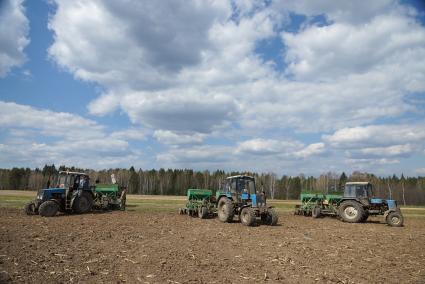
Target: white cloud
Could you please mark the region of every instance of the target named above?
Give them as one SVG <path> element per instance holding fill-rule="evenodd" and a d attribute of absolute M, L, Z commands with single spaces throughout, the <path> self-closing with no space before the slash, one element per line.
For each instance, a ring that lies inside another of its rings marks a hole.
<path fill-rule="evenodd" d="M 103 126 L 93 121 L 74 114 L 34 108 L 29 106 L 10 103 L 0 101 L 0 126 L 4 132 L 3 138 L 0 145 L 0 166 L 24 166 L 39 167 L 47 163 L 74 165 L 85 168 L 91 167 L 96 168 L 103 168 L 121 165 L 127 166 L 129 163 L 140 164 L 140 157 L 142 153 L 138 150 L 131 150 L 127 140 L 141 139 L 141 134 L 134 129 L 125 130 L 108 134 Z M 41 140 L 46 142 L 38 142 Z"/>
<path fill-rule="evenodd" d="M 26 60 L 26 56 L 24 52 L 25 47 L 29 44 L 30 41 L 28 36 L 29 30 L 29 22 L 25 14 L 25 9 L 23 5 L 23 0 L 6 0 L 0 2 L 0 78 L 5 77 L 12 67 L 21 66 Z"/>
<path fill-rule="evenodd" d="M 126 5 L 120 5 L 107 0 L 85 1 L 67 1 L 57 0 L 57 10 L 48 24 L 55 35 L 49 54 L 52 59 L 79 79 L 96 82 L 104 88 L 104 93 L 89 104 L 89 112 L 95 115 L 103 115 L 119 110 L 125 112 L 137 129 L 141 127 L 166 147 L 163 153 L 156 153 L 159 163 L 179 165 L 214 165 L 246 166 L 248 161 L 258 167 L 264 166 L 280 168 L 288 166 L 286 159 L 293 165 L 315 155 L 324 160 L 331 166 L 336 163 L 329 156 L 346 153 L 346 159 L 361 161 L 366 167 L 374 164 L 389 165 L 420 150 L 424 129 L 411 123 L 383 125 L 372 125 L 379 119 L 397 120 L 405 114 L 421 111 L 421 107 L 405 99 L 408 95 L 425 91 L 425 27 L 415 19 L 415 11 L 392 1 L 379 0 L 369 3 L 347 1 L 280 1 L 269 4 L 259 1 L 178 1 L 166 3 L 131 1 Z M 256 51 L 262 40 L 282 40 L 285 71 L 277 70 L 276 63 L 262 58 Z M 307 20 L 296 34 L 283 30 L 290 26 L 288 12 L 307 15 Z M 334 134 L 321 136 L 323 141 L 306 145 L 294 138 L 300 133 L 322 133 L 324 131 Z M 324 26 L 315 25 L 313 17 L 321 14 L 327 21 Z M 130 139 L 130 134 L 116 133 L 115 138 Z M 212 145 L 212 139 L 224 139 L 217 145 Z M 261 156 L 278 157 L 269 162 Z M 171 14 L 167 18 L 156 15 Z"/>
<path fill-rule="evenodd" d="M 68 69 L 80 79 L 94 81 L 111 88 L 130 87 L 137 90 L 155 88 L 162 88 L 170 84 L 175 80 L 175 76 L 182 68 L 195 65 L 201 61 L 203 54 L 203 50 L 210 48 L 208 34 L 209 29 L 219 18 L 226 18 L 230 8 L 230 3 L 226 4 L 215 1 L 184 1 L 180 0 L 171 2 L 130 1 L 125 5 L 119 4 L 114 1 L 68 1 L 56 0 L 57 11 L 50 20 L 49 27 L 54 33 L 55 42 L 49 49 L 50 56 L 60 65 Z"/>
<path fill-rule="evenodd" d="M 385 13 L 395 8 L 396 1 L 392 0 L 377 0 L 369 2 L 345 0 L 334 1 L 330 0 L 322 0 L 318 1 L 300 0 L 295 1 L 289 0 L 282 0 L 275 3 L 280 9 L 292 11 L 298 14 L 305 15 L 309 17 L 313 16 L 324 15 L 329 21 L 346 22 L 354 24 L 361 24 L 368 21 L 379 13 Z"/>
<path fill-rule="evenodd" d="M 285 32 L 281 35 L 288 49 L 284 58 L 289 66 L 288 72 L 292 73 L 298 78 L 311 80 L 330 79 L 336 79 L 354 73 L 361 73 L 380 68 L 390 68 L 400 62 L 400 56 L 409 54 L 407 59 L 413 63 L 425 53 L 425 29 L 414 19 L 396 11 L 389 14 L 377 16 L 360 27 L 349 23 L 336 23 L 322 27 L 316 26 L 309 27 L 299 33 L 295 34 Z"/>
<path fill-rule="evenodd" d="M 171 148 L 168 152 L 159 154 L 157 156 L 157 160 L 167 165 L 179 166 L 186 165 L 192 166 L 196 168 L 204 167 L 208 168 L 214 165 L 228 165 L 228 163 L 231 159 L 232 155 L 232 147 L 224 146 L 219 146 L 201 145 L 199 146 L 193 146 L 189 148 Z"/>
<path fill-rule="evenodd" d="M 305 158 L 315 155 L 318 155 L 324 153 L 326 149 L 325 148 L 325 144 L 321 142 L 319 143 L 314 143 L 309 145 L 303 149 L 295 153 L 295 156 Z"/>
<path fill-rule="evenodd" d="M 164 144 L 172 145 L 191 144 L 201 144 L 204 140 L 206 135 L 201 133 L 192 133 L 188 134 L 180 133 L 176 133 L 171 131 L 165 130 L 156 130 L 153 135 L 158 141 Z"/>
<path fill-rule="evenodd" d="M 360 153 L 366 156 L 388 156 L 404 156 L 410 154 L 415 150 L 413 146 L 409 144 L 405 144 L 401 145 L 396 145 L 385 147 L 380 147 L 364 148 L 360 150 Z"/>
<path fill-rule="evenodd" d="M 134 128 L 129 128 L 131 129 L 126 129 L 118 131 L 115 131 L 111 133 L 111 137 L 119 139 L 130 140 L 146 140 L 147 136 L 146 130 L 142 129 Z"/>
<path fill-rule="evenodd" d="M 68 113 L 60 112 L 55 112 L 47 110 L 38 109 L 30 106 L 17 104 L 12 102 L 6 102 L 0 101 L 0 126 L 6 128 L 29 128 L 38 129 L 42 135 L 50 136 L 63 137 L 70 139 L 95 138 L 103 135 L 103 127 L 97 124 L 95 121 L 83 118 L 80 116 Z"/>
<path fill-rule="evenodd" d="M 288 155 L 297 150 L 303 148 L 303 143 L 296 141 L 283 141 L 268 139 L 257 138 L 257 139 L 248 140 L 240 143 L 238 146 L 237 151 L 242 154 L 263 155 Z"/>
<path fill-rule="evenodd" d="M 415 125 L 415 124 L 410 125 L 406 124 L 394 125 L 387 125 L 372 125 L 360 127 L 344 128 L 337 131 L 331 135 L 324 135 L 323 139 L 328 142 L 334 147 L 341 148 L 361 148 L 373 146 L 393 146 L 409 142 L 423 144 L 423 140 L 425 139 L 425 126 L 422 124 Z"/>

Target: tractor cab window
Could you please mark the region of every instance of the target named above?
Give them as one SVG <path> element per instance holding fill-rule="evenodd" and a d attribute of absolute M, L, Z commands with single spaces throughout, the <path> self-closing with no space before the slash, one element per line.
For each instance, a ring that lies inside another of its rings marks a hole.
<path fill-rule="evenodd" d="M 68 183 L 67 180 L 67 176 L 65 175 L 59 175 L 57 182 L 57 186 L 61 188 L 63 188 L 67 187 Z"/>
<path fill-rule="evenodd" d="M 248 191 L 250 194 L 254 194 L 256 193 L 255 190 L 255 182 L 253 180 L 249 180 L 248 182 L 247 180 L 247 187 Z"/>
<path fill-rule="evenodd" d="M 366 188 L 367 197 L 372 197 L 373 195 L 372 189 L 372 185 L 370 184 L 368 184 Z"/>
<path fill-rule="evenodd" d="M 362 185 L 356 185 L 356 197 L 367 197 L 367 195 L 366 186 Z"/>

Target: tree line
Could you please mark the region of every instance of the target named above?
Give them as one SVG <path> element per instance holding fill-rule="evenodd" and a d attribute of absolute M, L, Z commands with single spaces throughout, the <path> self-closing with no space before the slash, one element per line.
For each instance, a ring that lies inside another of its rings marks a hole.
<path fill-rule="evenodd" d="M 332 172 L 325 173 L 317 177 L 300 174 L 296 176 L 283 175 L 279 177 L 274 173 L 254 173 L 226 172 L 221 170 L 211 171 L 195 171 L 191 169 L 173 169 L 145 170 L 132 167 L 125 169 L 121 168 L 104 170 L 80 169 L 73 167 L 46 165 L 41 169 L 20 168 L 0 169 L 0 190 L 37 190 L 46 186 L 60 170 L 66 170 L 84 172 L 88 174 L 92 184 L 96 180 L 102 183 L 111 183 L 111 175 L 114 174 L 119 184 L 128 188 L 128 193 L 133 194 L 158 195 L 185 195 L 188 188 L 204 188 L 217 190 L 226 178 L 231 175 L 246 174 L 254 176 L 256 181 L 257 190 L 264 190 L 269 198 L 284 199 L 298 199 L 301 192 L 334 193 L 342 193 L 346 181 L 370 181 L 374 186 L 374 193 L 376 197 L 396 199 L 400 204 L 413 205 L 425 205 L 425 177 L 413 177 L 397 176 L 379 177 L 370 173 L 354 172 L 348 177 L 344 172 L 340 174 Z"/>

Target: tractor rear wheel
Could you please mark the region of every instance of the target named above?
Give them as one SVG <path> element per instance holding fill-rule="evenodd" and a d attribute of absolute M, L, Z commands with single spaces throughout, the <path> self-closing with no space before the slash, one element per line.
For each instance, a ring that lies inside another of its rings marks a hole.
<path fill-rule="evenodd" d="M 255 224 L 256 218 L 255 214 L 252 208 L 250 207 L 247 207 L 243 208 L 240 214 L 240 219 L 242 224 L 248 226 L 252 226 Z"/>
<path fill-rule="evenodd" d="M 277 224 L 278 220 L 278 215 L 274 209 L 270 208 L 271 209 L 268 209 L 266 217 L 263 221 L 263 223 L 267 225 L 274 226 Z"/>
<path fill-rule="evenodd" d="M 80 214 L 89 212 L 90 211 L 91 211 L 93 204 L 93 200 L 92 196 L 88 193 L 87 192 L 83 192 L 81 195 L 81 196 L 75 198 L 73 205 L 73 209 L 76 213 Z"/>
<path fill-rule="evenodd" d="M 24 209 L 27 215 L 36 215 L 37 213 L 36 209 L 36 205 L 34 201 L 32 201 L 28 203 L 24 206 Z"/>
<path fill-rule="evenodd" d="M 44 217 L 51 217 L 55 216 L 59 209 L 59 206 L 55 201 L 49 200 L 44 202 L 39 206 L 39 214 Z"/>
<path fill-rule="evenodd" d="M 394 211 L 393 211 L 389 213 L 386 218 L 386 221 L 389 226 L 398 227 L 399 227 L 403 226 L 404 220 L 403 216 L 400 212 Z"/>
<path fill-rule="evenodd" d="M 207 217 L 208 213 L 208 209 L 204 206 L 203 206 L 199 208 L 198 211 L 198 217 L 202 219 L 205 219 Z"/>
<path fill-rule="evenodd" d="M 319 218 L 321 215 L 321 208 L 319 206 L 315 206 L 312 211 L 312 217 L 315 218 Z"/>
<path fill-rule="evenodd" d="M 365 212 L 365 211 L 360 203 L 356 202 L 357 201 L 347 200 L 349 201 L 345 201 L 340 205 L 339 210 L 339 215 L 342 219 L 343 221 L 351 223 L 359 223 L 364 218 Z"/>
<path fill-rule="evenodd" d="M 233 220 L 234 214 L 234 208 L 233 204 L 231 200 L 227 198 L 221 198 L 218 203 L 217 209 L 218 213 L 218 217 L 221 222 L 230 222 Z"/>

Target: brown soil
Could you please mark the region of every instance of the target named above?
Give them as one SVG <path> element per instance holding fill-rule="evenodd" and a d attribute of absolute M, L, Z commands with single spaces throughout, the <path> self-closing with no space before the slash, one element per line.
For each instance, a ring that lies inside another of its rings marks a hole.
<path fill-rule="evenodd" d="M 371 222 L 364 224 L 347 224 L 332 218 L 315 219 L 280 213 L 280 226 L 272 227 L 262 225 L 257 227 L 245 227 L 239 223 L 221 223 L 216 219 L 205 220 L 168 213 L 112 212 L 82 215 L 73 215 L 44 218 L 37 216 L 26 216 L 21 210 L 0 208 L 0 282 L 51 283 L 122 283 L 256 283 L 260 282 L 279 283 L 425 283 L 425 218 L 407 219 L 403 228 L 393 228 L 381 223 Z"/>

